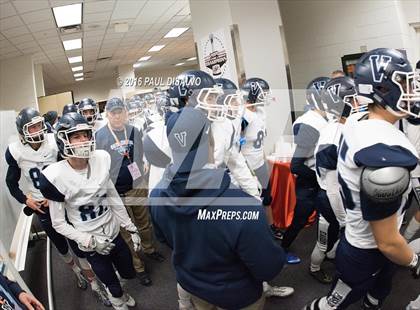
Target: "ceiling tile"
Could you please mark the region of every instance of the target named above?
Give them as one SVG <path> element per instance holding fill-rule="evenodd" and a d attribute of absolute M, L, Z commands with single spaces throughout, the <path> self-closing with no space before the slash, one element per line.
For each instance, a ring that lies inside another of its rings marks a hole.
<path fill-rule="evenodd" d="M 46 30 L 55 30 L 56 26 L 55 23 L 49 20 L 45 20 L 47 21 L 43 21 L 35 23 L 28 24 L 28 28 L 32 31 L 30 32 L 38 32 Z"/>
<path fill-rule="evenodd" d="M 108 21 L 111 15 L 111 12 L 103 12 L 101 13 L 96 13 L 84 14 L 83 18 L 83 22 L 86 23 L 92 23 L 102 21 Z"/>
<path fill-rule="evenodd" d="M 145 4 L 146 1 L 118 1 L 116 4 L 115 8 L 111 17 L 112 20 L 122 19 L 129 18 L 135 18 L 138 14 Z"/>
<path fill-rule="evenodd" d="M 50 0 L 51 7 L 55 7 L 67 5 L 83 2 L 79 0 Z"/>
<path fill-rule="evenodd" d="M 16 47 L 21 50 L 26 48 L 35 47 L 39 47 L 36 41 L 32 40 L 33 41 L 28 41 L 23 43 L 17 44 Z"/>
<path fill-rule="evenodd" d="M 47 30 L 46 30 L 38 32 L 34 32 L 33 34 L 35 38 L 39 40 L 52 37 L 58 37 L 57 30 L 55 29 L 49 29 Z"/>
<path fill-rule="evenodd" d="M 42 9 L 49 8 L 49 4 L 47 0 L 38 0 L 34 1 L 32 0 L 20 0 L 18 1 L 14 1 L 13 3 L 16 8 L 16 9 L 20 14 L 32 11 L 40 10 Z"/>
<path fill-rule="evenodd" d="M 25 35 L 14 37 L 9 39 L 11 42 L 12 43 L 16 45 L 17 44 L 25 42 L 32 40 L 33 40 L 33 38 L 31 34 L 25 34 Z"/>
<path fill-rule="evenodd" d="M 26 34 L 30 33 L 29 32 L 26 26 L 22 26 L 20 27 L 12 28 L 5 30 L 2 31 L 2 33 L 5 37 L 10 38 L 23 35 Z"/>
<path fill-rule="evenodd" d="M 17 13 L 13 6 L 10 2 L 6 2 L 8 3 L 0 4 L 0 19 L 16 15 Z"/>
<path fill-rule="evenodd" d="M 83 9 L 85 14 L 95 13 L 112 11 L 115 3 L 115 1 L 100 1 L 96 2 L 88 2 L 84 4 L 84 8 Z"/>
<path fill-rule="evenodd" d="M 29 24 L 42 21 L 50 21 L 54 23 L 54 20 L 53 15 L 51 9 L 44 9 L 46 10 L 42 10 L 26 13 L 21 15 L 23 21 L 27 24 Z"/>
<path fill-rule="evenodd" d="M 13 16 L 11 17 L 5 18 L 0 20 L 0 31 L 2 32 L 7 29 L 19 27 L 24 25 L 19 16 Z"/>

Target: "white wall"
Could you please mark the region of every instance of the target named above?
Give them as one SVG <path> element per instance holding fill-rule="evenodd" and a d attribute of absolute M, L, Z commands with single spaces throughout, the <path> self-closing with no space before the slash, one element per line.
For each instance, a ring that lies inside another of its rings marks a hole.
<path fill-rule="evenodd" d="M 361 52 L 361 46 L 366 46 L 368 50 L 381 47 L 400 48 L 407 49 L 408 58 L 412 60 L 419 57 L 413 41 L 413 32 L 408 30 L 408 20 L 418 19 L 418 14 L 411 12 L 418 7 L 418 1 L 384 1 L 377 0 L 373 1 L 314 1 L 308 0 L 294 1 L 280 0 L 279 5 L 284 25 L 291 69 L 293 88 L 304 88 L 311 79 L 321 75 L 328 76 L 333 70 L 342 68 L 341 61 L 342 56 Z M 303 93 L 295 95 L 295 109 L 303 109 L 304 103 Z M 406 11 L 411 13 L 405 18 Z M 417 5 L 410 3 L 417 2 Z"/>
<path fill-rule="evenodd" d="M 97 101 L 108 100 L 111 90 L 117 88 L 117 83 L 116 78 L 109 77 L 109 78 L 93 80 L 86 80 L 82 81 L 69 85 L 64 86 L 57 89 L 48 90 L 47 95 L 50 95 L 67 91 L 73 91 L 74 102 L 79 101 L 84 98 L 89 97 Z"/>
<path fill-rule="evenodd" d="M 19 57 L 7 59 L 0 61 L 0 110 L 13 110 L 18 111 L 26 107 L 31 107 L 38 108 L 35 84 L 34 69 L 34 65 L 31 56 L 28 55 Z"/>
<path fill-rule="evenodd" d="M 36 96 L 38 97 L 45 96 L 45 91 L 42 66 L 41 64 L 37 64 L 35 65 L 34 66 L 34 74 L 35 78 Z"/>

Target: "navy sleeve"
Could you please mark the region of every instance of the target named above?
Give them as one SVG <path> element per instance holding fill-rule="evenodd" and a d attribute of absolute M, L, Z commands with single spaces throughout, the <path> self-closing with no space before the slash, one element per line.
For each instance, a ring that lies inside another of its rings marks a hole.
<path fill-rule="evenodd" d="M 366 148 L 359 150 L 354 156 L 354 161 L 357 166 L 362 167 L 371 167 L 375 168 L 388 167 L 404 167 L 411 171 L 417 167 L 418 161 L 417 157 L 411 152 L 407 149 L 401 146 L 392 146 L 381 143 L 378 143 Z"/>
<path fill-rule="evenodd" d="M 306 148 L 315 148 L 319 138 L 319 131 L 311 126 L 303 123 L 293 125 L 294 143 L 297 145 Z"/>
<path fill-rule="evenodd" d="M 39 181 L 40 183 L 40 190 L 42 194 L 46 199 L 58 202 L 64 202 L 65 198 L 65 196 L 51 183 L 49 181 L 44 175 L 45 174 L 41 173 Z"/>
<path fill-rule="evenodd" d="M 8 165 L 8 169 L 6 175 L 6 183 L 11 195 L 21 204 L 25 204 L 26 200 L 26 196 L 20 188 L 19 186 L 19 182 L 21 175 L 21 170 L 16 161 L 12 155 L 9 150 L 9 148 L 7 148 L 5 155 L 6 161 Z"/>
<path fill-rule="evenodd" d="M 336 170 L 337 168 L 337 163 L 338 157 L 337 150 L 337 146 L 333 144 L 327 144 L 325 145 L 320 145 L 317 153 L 316 154 L 316 166 L 322 168 L 324 168 L 330 170 Z"/>
<path fill-rule="evenodd" d="M 5 277 L 6 282 L 10 290 L 16 298 L 24 291 L 17 282 L 12 281 Z"/>
<path fill-rule="evenodd" d="M 265 213 L 262 207 L 258 207 L 253 210 L 259 210 L 259 219 L 256 221 L 244 221 L 237 241 L 236 250 L 242 262 L 247 266 L 254 278 L 258 281 L 271 281 L 281 270 L 285 262 L 285 254 L 283 249 L 276 242 L 270 229 L 265 217 Z"/>
<path fill-rule="evenodd" d="M 291 172 L 299 177 L 304 179 L 307 183 L 312 184 L 316 184 L 317 182 L 315 171 L 314 171 L 305 165 L 305 161 L 309 158 L 313 156 L 313 148 L 305 148 L 297 145 L 295 152 L 291 161 Z"/>
<path fill-rule="evenodd" d="M 133 135 L 132 139 L 134 143 L 134 150 L 133 159 L 134 159 L 143 175 L 144 173 L 143 152 L 143 147 L 142 134 L 137 128 L 133 127 L 131 129 L 131 134 Z"/>
<path fill-rule="evenodd" d="M 171 162 L 171 158 L 166 155 L 154 142 L 151 137 L 147 134 L 146 134 L 143 141 L 143 144 L 145 156 L 147 160 L 150 164 L 155 166 L 158 167 L 164 168 Z"/>

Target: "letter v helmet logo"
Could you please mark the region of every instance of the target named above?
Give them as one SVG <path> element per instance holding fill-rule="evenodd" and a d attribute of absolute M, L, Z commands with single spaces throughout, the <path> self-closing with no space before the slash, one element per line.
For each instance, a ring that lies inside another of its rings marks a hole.
<path fill-rule="evenodd" d="M 392 57 L 385 55 L 371 55 L 369 58 L 371 65 L 372 74 L 374 82 L 376 82 L 381 83 L 383 79 L 387 66 L 388 66 L 392 59 Z"/>
<path fill-rule="evenodd" d="M 175 138 L 182 147 L 186 147 L 186 135 L 187 135 L 186 131 L 182 131 L 184 132 L 174 133 L 174 136 Z"/>

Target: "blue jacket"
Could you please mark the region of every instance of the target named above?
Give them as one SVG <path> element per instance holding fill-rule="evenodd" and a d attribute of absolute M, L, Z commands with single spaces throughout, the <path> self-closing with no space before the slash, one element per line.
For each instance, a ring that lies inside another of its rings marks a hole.
<path fill-rule="evenodd" d="M 7 303 L 12 306 L 12 309 L 26 309 L 26 307 L 21 304 L 18 298 L 20 294 L 20 293 L 24 292 L 21 288 L 18 283 L 9 280 L 7 277 L 0 273 L 0 301 L 3 303 Z"/>
<path fill-rule="evenodd" d="M 173 249 L 172 259 L 178 283 L 188 292 L 212 304 L 225 309 L 236 309 L 245 307 L 257 301 L 262 296 L 262 282 L 271 280 L 280 272 L 285 261 L 284 251 L 275 241 L 265 217 L 265 212 L 260 202 L 231 184 L 229 175 L 223 169 L 204 169 L 188 173 L 174 173 L 169 165 L 162 180 L 151 193 L 150 206 L 151 216 L 157 238 Z M 242 220 L 245 211 L 253 211 L 258 213 L 258 220 Z M 203 215 L 211 217 L 207 220 L 197 219 Z M 218 219 L 211 219 L 217 212 L 221 213 Z M 221 215 L 223 211 L 226 216 L 224 220 Z M 235 218 L 228 220 L 229 215 Z"/>

